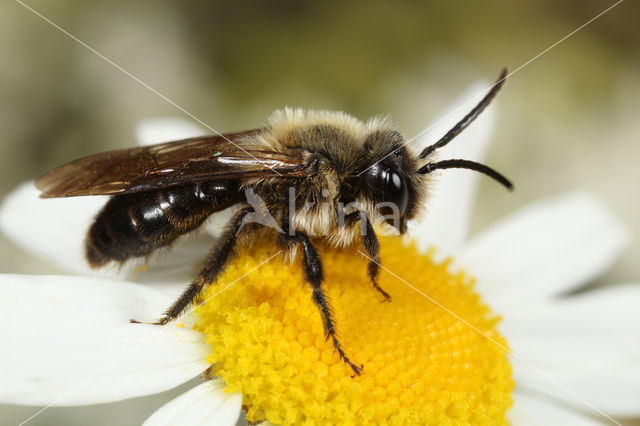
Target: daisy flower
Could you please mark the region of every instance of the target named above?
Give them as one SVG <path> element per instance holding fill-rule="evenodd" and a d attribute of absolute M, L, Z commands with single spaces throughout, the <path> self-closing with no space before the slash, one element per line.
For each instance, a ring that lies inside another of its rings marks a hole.
<path fill-rule="evenodd" d="M 566 194 L 530 205 L 469 239 L 467 234 L 476 176 L 462 172 L 443 174 L 430 199 L 427 217 L 411 231 L 412 244 L 388 236 L 381 240 L 383 267 L 379 284 L 393 295 L 393 303 L 381 303 L 366 277 L 366 260 L 357 252 L 320 247 L 327 274 L 326 288 L 333 304 L 341 338 L 351 357 L 365 366 L 358 377 L 340 360 L 324 337 L 320 319 L 298 269 L 285 264 L 273 249 L 261 244 L 246 248 L 205 296 L 207 302 L 175 324 L 163 327 L 129 323 L 129 319 L 154 320 L 174 299 L 194 275 L 212 237 L 206 232 L 177 246 L 170 256 L 156 256 L 147 264 L 96 272 L 89 269 L 81 255 L 84 233 L 105 199 L 100 196 L 41 200 L 31 181 L 22 185 L 6 198 L 0 210 L 0 227 L 17 245 L 68 270 L 70 275 L 46 276 L 0 275 L 0 340 L 4 349 L 0 369 L 0 402 L 36 406 L 76 406 L 111 402 L 166 391 L 200 375 L 206 380 L 162 407 L 147 419 L 144 425 L 234 425 L 244 408 L 248 420 L 290 424 L 339 423 L 448 424 L 601 424 L 607 416 L 640 416 L 640 369 L 637 365 L 640 291 L 630 284 L 565 297 L 597 276 L 613 262 L 628 240 L 627 231 L 601 202 L 587 193 Z M 452 144 L 448 156 L 481 160 L 494 118 L 489 110 Z M 178 119 L 142 124 L 137 135 L 142 143 L 155 143 L 201 134 L 200 130 Z"/>

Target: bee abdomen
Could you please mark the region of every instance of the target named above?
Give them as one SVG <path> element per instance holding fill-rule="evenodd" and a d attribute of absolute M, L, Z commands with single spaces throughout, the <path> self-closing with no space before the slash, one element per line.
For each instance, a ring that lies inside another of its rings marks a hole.
<path fill-rule="evenodd" d="M 97 216 L 88 233 L 85 245 L 87 260 L 92 267 L 100 267 L 111 261 L 122 262 L 131 258 L 147 256 L 157 249 L 169 245 L 179 236 L 195 229 L 212 213 L 233 204 L 237 193 L 225 185 L 193 185 L 166 188 L 159 190 L 117 195 L 111 198 Z"/>

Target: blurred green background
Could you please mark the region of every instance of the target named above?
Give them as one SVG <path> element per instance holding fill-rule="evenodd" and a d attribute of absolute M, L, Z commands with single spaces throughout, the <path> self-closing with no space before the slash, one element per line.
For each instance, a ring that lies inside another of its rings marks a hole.
<path fill-rule="evenodd" d="M 492 81 L 504 65 L 514 70 L 613 4 L 607 1 L 472 1 L 428 2 L 334 1 L 312 2 L 276 1 L 108 1 L 30 0 L 29 5 L 220 132 L 261 126 L 272 111 L 285 105 L 344 110 L 362 118 L 387 112 L 409 138 L 437 119 L 445 108 L 477 80 Z M 518 190 L 510 196 L 483 179 L 473 225 L 475 231 L 529 202 L 573 189 L 588 189 L 604 199 L 637 236 L 640 230 L 640 139 L 640 28 L 640 2 L 626 1 L 513 75 L 497 100 L 498 119 L 488 163 L 512 177 Z M 133 128 L 140 119 L 184 114 L 86 49 L 19 4 L 7 0 L 0 5 L 0 198 L 24 180 L 35 178 L 48 169 L 86 154 L 134 145 Z M 173 393 L 112 405 L 78 409 L 50 409 L 29 423 L 33 425 L 138 424 Z M 56 272 L 53 266 L 28 256 L 0 235 L 0 271 L 20 273 Z M 631 248 L 599 283 L 639 281 L 640 240 L 635 239 Z M 32 408 L 0 407 L 0 423 L 16 424 L 36 410 Z"/>

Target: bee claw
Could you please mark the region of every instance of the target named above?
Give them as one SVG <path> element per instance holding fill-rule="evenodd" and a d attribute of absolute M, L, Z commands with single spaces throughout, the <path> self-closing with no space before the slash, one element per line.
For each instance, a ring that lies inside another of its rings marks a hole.
<path fill-rule="evenodd" d="M 211 374 L 212 366 L 210 366 L 202 373 L 202 377 L 206 379 L 207 380 L 211 380 L 215 377 Z"/>
<path fill-rule="evenodd" d="M 359 367 L 354 364 L 350 362 L 348 362 L 349 365 L 353 370 L 355 374 L 350 377 L 353 378 L 354 378 L 361 375 L 362 369 L 363 371 L 364 365 L 362 364 L 361 363 Z"/>
<path fill-rule="evenodd" d="M 171 319 L 171 318 L 165 316 L 151 323 L 153 325 L 165 325 L 172 320 Z"/>

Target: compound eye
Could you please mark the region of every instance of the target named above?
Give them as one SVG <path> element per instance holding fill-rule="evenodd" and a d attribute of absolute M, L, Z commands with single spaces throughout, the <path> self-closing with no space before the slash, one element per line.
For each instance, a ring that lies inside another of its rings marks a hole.
<path fill-rule="evenodd" d="M 408 202 L 408 191 L 407 186 L 402 177 L 392 170 L 387 170 L 384 174 L 383 178 L 384 192 L 384 200 L 395 204 L 398 208 L 401 215 L 404 215 Z"/>

